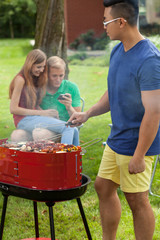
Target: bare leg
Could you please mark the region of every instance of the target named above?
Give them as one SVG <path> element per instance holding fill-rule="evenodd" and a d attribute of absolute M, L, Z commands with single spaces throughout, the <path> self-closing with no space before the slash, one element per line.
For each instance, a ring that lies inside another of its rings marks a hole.
<path fill-rule="evenodd" d="M 60 142 L 61 140 L 60 134 L 54 132 L 47 129 L 41 128 L 35 128 L 32 133 L 34 141 L 43 140 L 53 140 L 55 142 Z"/>
<path fill-rule="evenodd" d="M 117 189 L 119 185 L 118 185 L 110 180 L 105 179 L 98 177 L 97 176 L 95 183 L 95 188 L 99 198 L 100 213 L 102 225 L 103 235 L 103 240 L 115 240 L 116 238 L 116 234 L 118 226 L 120 220 L 121 212 L 121 207 L 119 198 L 117 194 Z"/>
<path fill-rule="evenodd" d="M 21 129 L 17 129 L 13 131 L 11 135 L 11 141 L 16 142 L 28 141 L 32 141 L 33 140 L 32 138 L 32 134 L 29 132 Z"/>
<path fill-rule="evenodd" d="M 152 240 L 155 226 L 155 220 L 153 212 L 151 206 L 149 202 L 148 195 L 148 190 L 147 192 L 139 193 L 124 193 L 130 207 L 132 211 L 134 224 L 134 228 L 135 232 L 136 240 Z"/>

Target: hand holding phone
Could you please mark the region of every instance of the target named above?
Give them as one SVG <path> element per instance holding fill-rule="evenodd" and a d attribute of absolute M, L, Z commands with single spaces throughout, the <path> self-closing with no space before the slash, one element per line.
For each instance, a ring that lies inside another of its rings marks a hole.
<path fill-rule="evenodd" d="M 65 100 L 64 96 L 67 97 L 68 97 L 68 95 L 62 94 L 60 94 L 58 98 L 58 100 Z"/>
<path fill-rule="evenodd" d="M 72 107 L 72 99 L 71 94 L 67 93 L 63 94 L 60 94 L 58 98 L 58 99 L 60 102 L 60 103 L 65 105 L 67 111 L 69 111 Z"/>

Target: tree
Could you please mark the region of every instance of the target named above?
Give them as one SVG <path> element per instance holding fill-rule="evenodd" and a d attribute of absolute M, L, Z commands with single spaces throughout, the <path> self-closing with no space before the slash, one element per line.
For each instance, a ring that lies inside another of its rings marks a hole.
<path fill-rule="evenodd" d="M 34 1 L 32 0 L 1 0 L 0 3 L 0 37 L 12 37 L 10 38 L 19 37 L 33 37 L 34 35 L 35 22 L 36 6 Z"/>
<path fill-rule="evenodd" d="M 67 59 L 67 46 L 65 36 L 65 29 L 64 8 L 64 0 L 44 0 L 46 1 L 39 0 L 35 0 L 37 7 L 36 31 L 35 38 L 35 48 L 39 48 L 44 51 L 47 55 L 49 57 L 55 55 L 56 55 L 62 58 L 66 61 Z"/>

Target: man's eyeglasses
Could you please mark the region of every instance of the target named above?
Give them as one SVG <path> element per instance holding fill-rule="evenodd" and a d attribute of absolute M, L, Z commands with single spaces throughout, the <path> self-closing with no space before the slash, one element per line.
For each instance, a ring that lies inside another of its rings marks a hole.
<path fill-rule="evenodd" d="M 116 18 L 106 22 L 104 21 L 103 20 L 103 24 L 105 28 L 108 24 L 120 19 L 122 19 L 120 17 L 118 18 Z M 127 22 L 125 19 L 123 20 L 126 22 Z"/>

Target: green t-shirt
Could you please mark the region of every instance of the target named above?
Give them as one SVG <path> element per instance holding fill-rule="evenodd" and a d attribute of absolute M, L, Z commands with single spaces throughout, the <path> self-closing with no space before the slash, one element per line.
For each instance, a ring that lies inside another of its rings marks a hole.
<path fill-rule="evenodd" d="M 40 106 L 43 110 L 50 109 L 54 109 L 58 111 L 60 120 L 67 121 L 68 121 L 69 117 L 70 117 L 68 113 L 64 104 L 61 104 L 57 98 L 58 98 L 60 94 L 64 94 L 67 93 L 71 94 L 72 100 L 72 105 L 73 107 L 77 107 L 81 106 L 80 97 L 80 93 L 78 87 L 75 83 L 71 82 L 68 80 L 63 80 L 58 90 L 55 94 L 51 94 L 47 92 L 46 93 L 45 97 L 42 100 L 42 102 Z"/>

